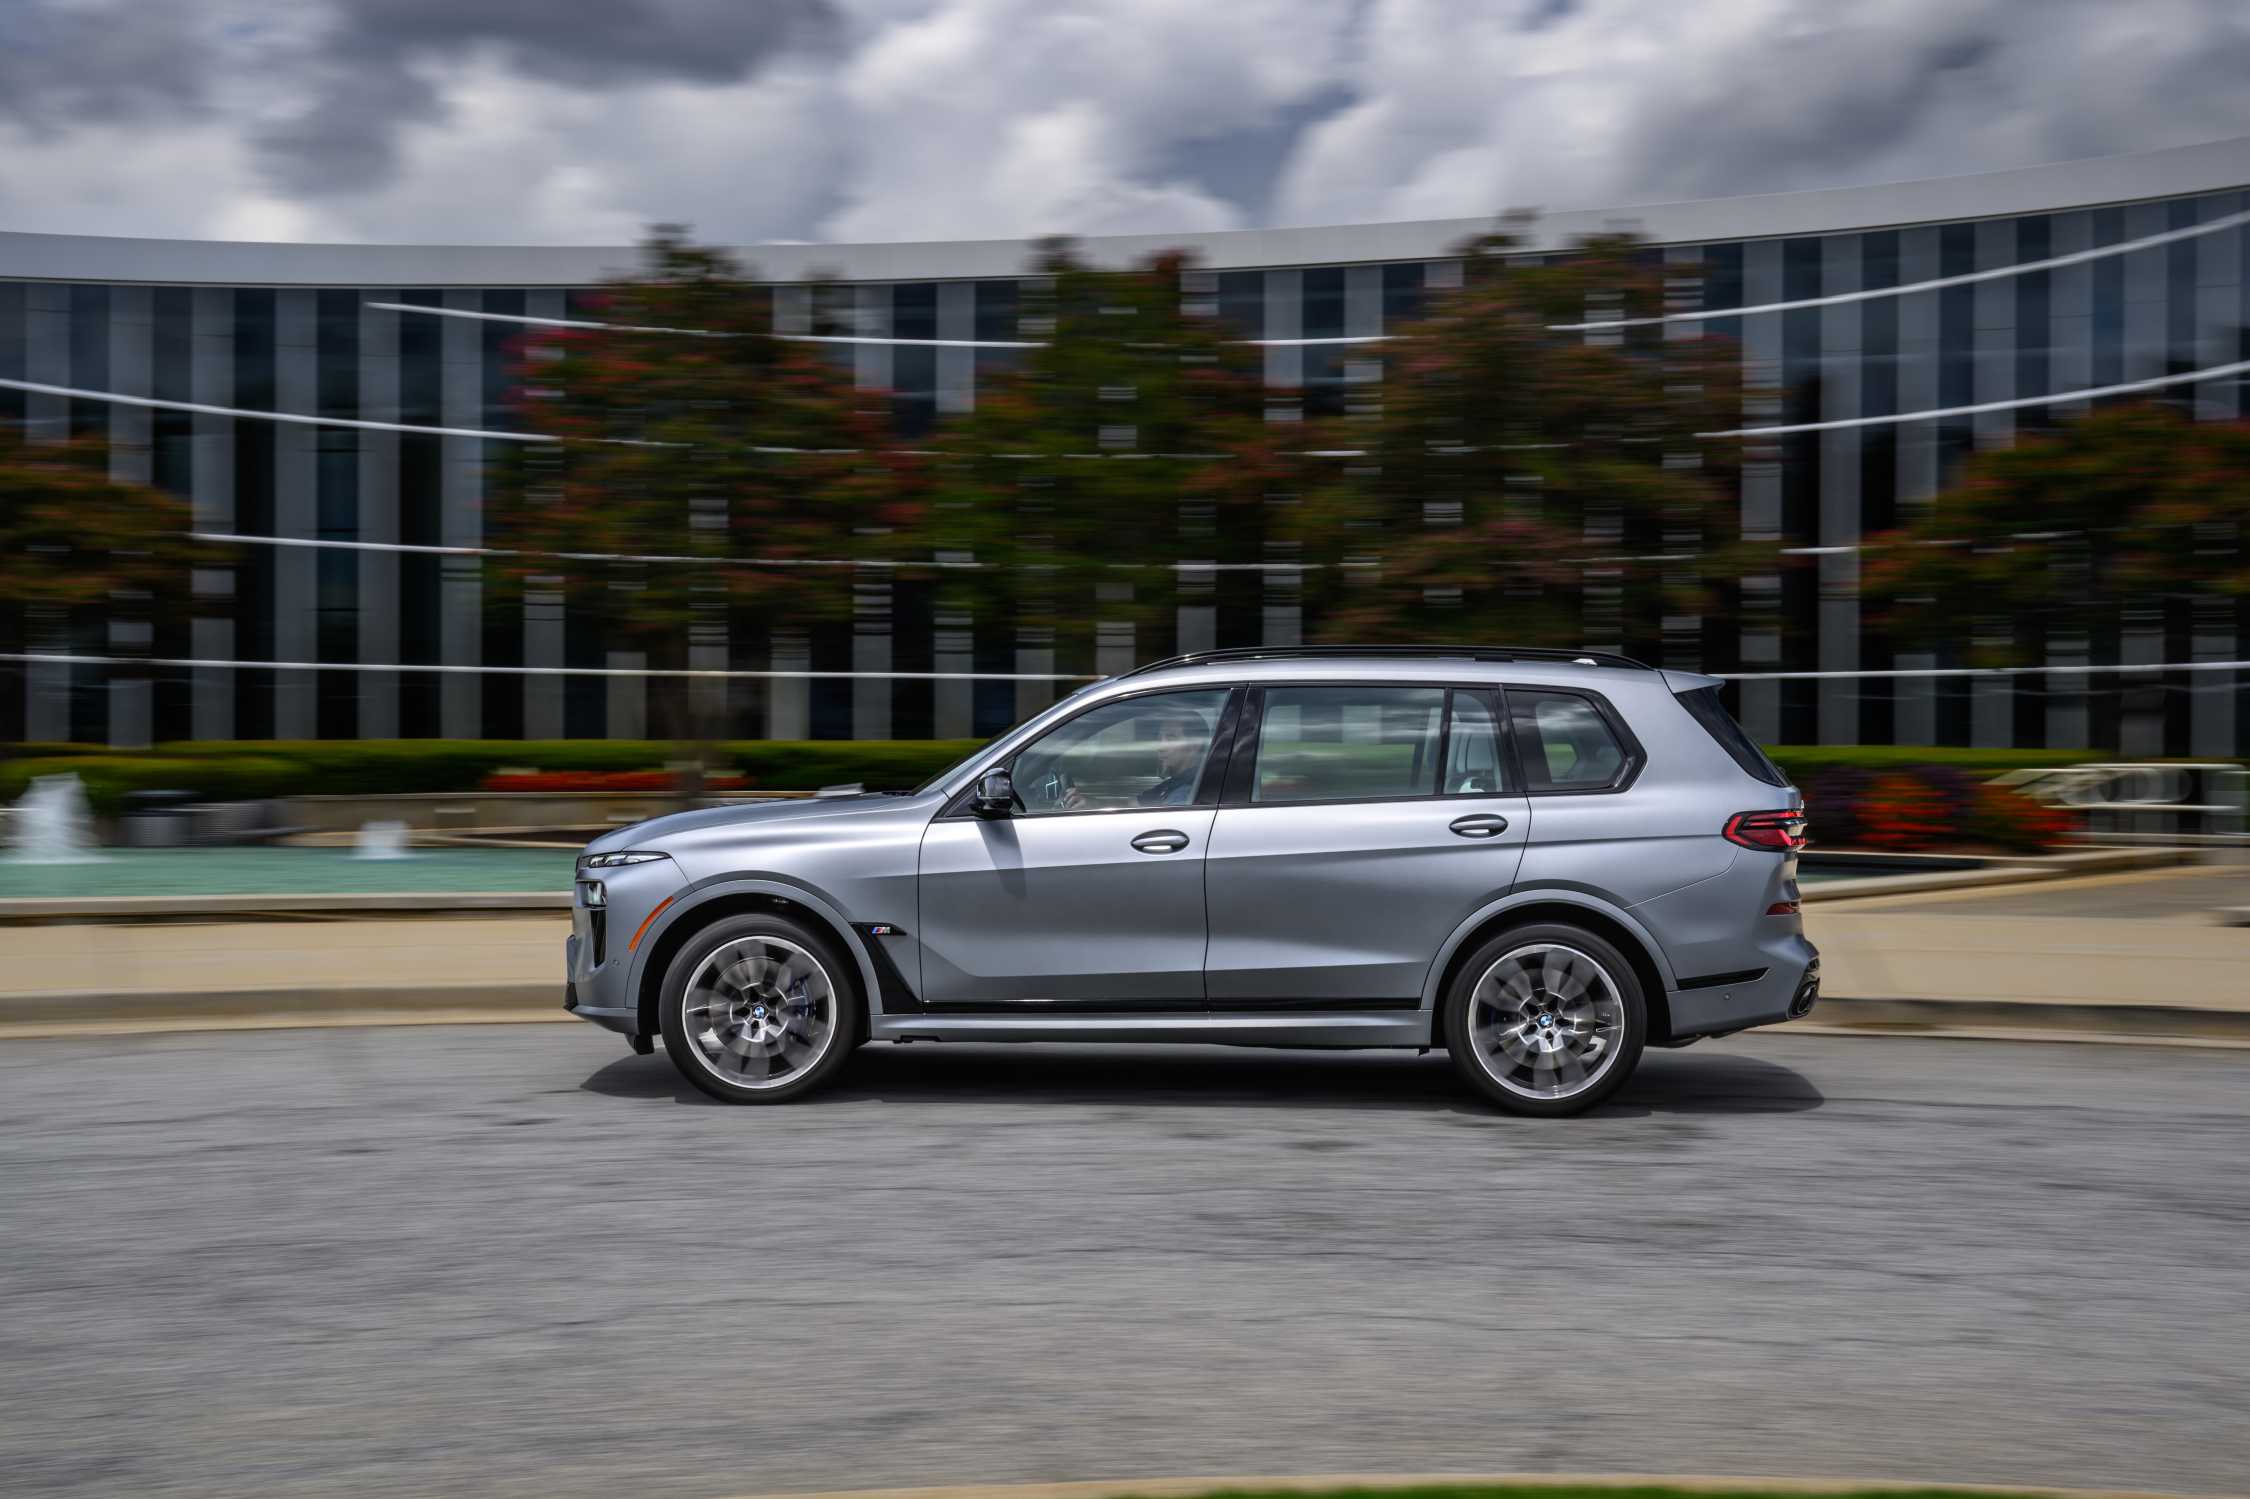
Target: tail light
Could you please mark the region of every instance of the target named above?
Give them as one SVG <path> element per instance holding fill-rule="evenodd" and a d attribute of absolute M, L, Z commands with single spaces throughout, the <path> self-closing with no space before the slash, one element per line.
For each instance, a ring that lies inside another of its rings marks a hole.
<path fill-rule="evenodd" d="M 1779 810 L 1740 812 L 1729 818 L 1723 829 L 1723 837 L 1741 847 L 1769 851 L 1790 852 L 1804 847 L 1806 822 L 1802 810 Z"/>

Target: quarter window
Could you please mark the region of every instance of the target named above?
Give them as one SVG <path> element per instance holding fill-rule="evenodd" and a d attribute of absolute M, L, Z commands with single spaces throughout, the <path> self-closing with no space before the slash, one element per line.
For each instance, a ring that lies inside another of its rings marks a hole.
<path fill-rule="evenodd" d="M 1431 795 L 1436 787 L 1438 741 L 1447 692 L 1442 687 L 1270 687 L 1266 689 L 1252 799 L 1261 803 L 1400 798 Z"/>
<path fill-rule="evenodd" d="M 1506 696 L 1527 785 L 1530 791 L 1584 791 L 1608 789 L 1619 781 L 1629 767 L 1631 757 L 1603 715 L 1590 700 L 1576 694 L 1534 689 L 1510 688 Z"/>
<path fill-rule="evenodd" d="M 1497 794 L 1509 790 L 1502 739 L 1489 697 L 1479 692 L 1456 690 L 1453 694 L 1443 791 L 1447 795 Z"/>

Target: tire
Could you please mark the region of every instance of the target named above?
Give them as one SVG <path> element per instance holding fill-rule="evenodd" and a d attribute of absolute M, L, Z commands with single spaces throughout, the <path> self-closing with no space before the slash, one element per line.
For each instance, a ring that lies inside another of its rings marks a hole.
<path fill-rule="evenodd" d="M 691 936 L 669 963 L 658 999 L 658 1018 L 668 1055 L 686 1078 L 709 1096 L 731 1103 L 775 1104 L 796 1100 L 826 1084 L 856 1047 L 863 1011 L 856 970 L 828 936 L 780 915 L 752 913 L 723 918 Z"/>
<path fill-rule="evenodd" d="M 1614 944 L 1589 930 L 1567 924 L 1541 923 L 1506 930 L 1480 944 L 1456 973 L 1444 1000 L 1444 1035 L 1455 1068 L 1472 1087 L 1510 1113 L 1552 1117 L 1580 1113 L 1606 1100 L 1631 1076 L 1641 1056 L 1646 1036 L 1646 1005 L 1636 970 Z"/>

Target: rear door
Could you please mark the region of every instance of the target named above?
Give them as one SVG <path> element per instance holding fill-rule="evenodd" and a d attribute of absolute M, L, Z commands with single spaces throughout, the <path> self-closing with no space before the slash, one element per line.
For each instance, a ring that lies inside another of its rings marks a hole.
<path fill-rule="evenodd" d="M 1383 682 L 1362 684 L 1278 683 L 1251 689 L 1243 706 L 1225 793 L 1212 830 L 1205 877 L 1211 932 L 1205 984 L 1213 1009 L 1418 1005 L 1434 953 L 1460 922 L 1513 884 L 1530 821 L 1527 801 L 1513 782 L 1497 692 L 1481 688 Z"/>

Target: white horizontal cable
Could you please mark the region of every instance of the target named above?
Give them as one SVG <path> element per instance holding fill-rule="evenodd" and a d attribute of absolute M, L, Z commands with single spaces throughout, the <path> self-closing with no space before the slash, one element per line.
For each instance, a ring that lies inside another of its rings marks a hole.
<path fill-rule="evenodd" d="M 1692 434 L 1699 439 L 1717 439 L 1774 436 L 1915 422 L 2068 403 L 2224 378 L 2250 372 L 2249 360 L 2214 367 L 2098 387 L 1936 409 L 1804 423 L 1708 431 Z"/>
<path fill-rule="evenodd" d="M 622 678 L 1069 681 L 1105 681 L 1102 674 L 809 670 L 740 670 L 503 666 L 404 662 L 392 663 L 273 661 L 192 658 L 128 657 L 35 652 L 0 654 L 0 661 L 29 664 L 297 671 L 404 672 L 469 675 L 618 677 Z M 2164 673 L 2250 670 L 2250 660 L 2221 661 L 1827 671 L 1723 672 L 1705 674 L 1725 680 L 1831 680 Z"/>
<path fill-rule="evenodd" d="M 201 531 L 186 533 L 191 540 L 222 544 L 410 555 L 507 558 L 614 563 L 691 564 L 791 568 L 993 570 L 997 564 L 959 560 L 858 560 L 846 558 L 772 558 L 671 554 L 623 554 L 541 551 L 458 545 L 418 544 Z M 1292 574 L 1322 569 L 1323 563 L 1233 563 L 1189 561 L 1162 565 L 1176 573 L 1243 572 Z M 1134 564 L 1108 564 L 1118 568 L 1131 568 Z M 1019 570 L 1038 570 L 1030 564 Z"/>
<path fill-rule="evenodd" d="M 1961 406 L 1805 423 L 1717 430 L 1691 434 L 1703 440 L 1761 437 L 1899 424 L 2063 404 L 2250 374 L 2250 360 L 2238 362 L 2141 380 Z M 128 395 L 0 377 L 0 387 L 53 396 L 235 418 L 314 426 L 529 443 L 558 443 L 565 440 L 549 434 L 408 424 L 230 407 Z M 949 456 L 939 449 L 826 449 L 751 444 L 751 452 L 786 455 L 847 456 L 872 451 L 911 456 Z M 1072 460 L 1224 459 L 1234 455 L 1125 452 L 1093 452 L 1051 455 Z M 1438 446 L 1427 450 L 1430 456 L 1459 456 L 1481 451 L 1560 450 L 1578 445 L 1567 443 Z M 1367 449 L 1294 450 L 1289 456 L 1343 458 L 1370 456 Z M 633 446 L 694 446 L 632 439 L 595 438 L 596 443 Z M 998 452 L 978 456 L 1034 460 L 1043 454 Z"/>
<path fill-rule="evenodd" d="M 1100 681 L 1099 674 L 821 670 L 742 670 L 502 666 L 403 662 L 383 663 L 305 661 L 251 661 L 197 658 L 132 658 L 60 653 L 0 653 L 0 661 L 30 664 L 312 671 L 426 673 L 457 675 L 556 676 L 688 679 L 829 679 L 1043 681 Z"/>
<path fill-rule="evenodd" d="M 558 440 L 545 434 L 408 424 L 231 407 L 121 394 L 0 377 L 0 386 L 30 393 L 232 418 L 263 420 L 287 424 L 519 442 L 547 443 Z"/>
<path fill-rule="evenodd" d="M 368 301 L 365 307 L 396 312 L 541 327 L 627 332 L 660 333 L 719 338 L 765 336 L 781 341 L 820 344 L 955 348 L 1029 349 L 1049 346 L 1046 341 L 914 338 L 870 335 L 820 335 L 773 332 L 759 334 L 726 332 L 655 325 L 638 325 L 496 313 L 405 303 Z M 1266 347 L 1297 347 L 1362 344 L 1387 341 L 1389 334 L 1327 337 L 1230 340 L 1239 344 Z"/>
<path fill-rule="evenodd" d="M 2006 677 L 2030 675 L 2067 675 L 2229 671 L 2250 669 L 2250 660 L 2099 665 L 2093 664 L 2002 667 L 1972 667 L 1826 671 L 1721 672 L 1707 674 L 1726 680 L 1824 680 L 1953 677 Z"/>
<path fill-rule="evenodd" d="M 1549 331 L 1583 332 L 1725 318 L 1833 306 L 1961 286 L 2079 264 L 2151 248 L 2250 223 L 2249 210 L 2194 225 L 2047 258 L 1895 286 L 1867 289 L 1742 307 L 1696 310 L 1643 317 L 1548 325 Z"/>

